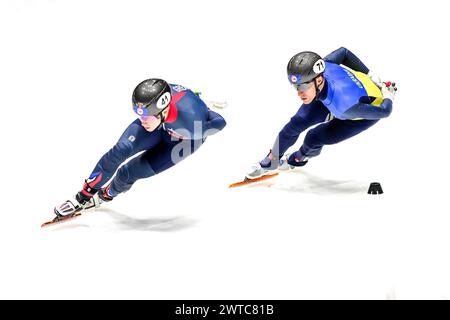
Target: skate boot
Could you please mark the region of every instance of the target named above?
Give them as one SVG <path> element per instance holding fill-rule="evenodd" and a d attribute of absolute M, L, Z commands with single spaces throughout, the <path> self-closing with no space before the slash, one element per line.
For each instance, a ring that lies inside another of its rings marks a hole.
<path fill-rule="evenodd" d="M 278 158 L 273 156 L 271 152 L 263 159 L 263 160 L 258 163 L 257 163 L 250 168 L 250 169 L 246 174 L 246 178 L 249 179 L 256 179 L 266 175 L 270 175 L 274 174 L 278 172 L 278 168 L 280 163 Z"/>
<path fill-rule="evenodd" d="M 110 185 L 109 185 L 106 187 L 101 189 L 99 193 L 98 192 L 98 197 L 99 197 L 101 201 L 106 202 L 112 201 L 114 197 L 112 193 L 112 191 Z"/>
<path fill-rule="evenodd" d="M 252 165 L 250 169 L 246 174 L 245 177 L 249 179 L 256 179 L 266 175 L 269 175 L 274 174 L 278 172 L 278 168 L 263 167 L 260 163 L 255 163 L 257 164 Z"/>
<path fill-rule="evenodd" d="M 86 197 L 81 191 L 76 194 L 74 198 L 66 201 L 60 205 L 54 208 L 54 212 L 57 216 L 61 218 L 70 217 L 83 210 L 95 207 L 99 207 L 102 202 L 96 194 L 92 197 Z"/>
<path fill-rule="evenodd" d="M 308 160 L 308 158 L 304 156 L 301 156 L 299 152 L 295 152 L 291 154 L 289 154 L 289 153 L 282 157 L 280 160 L 279 170 L 285 171 L 289 170 L 293 170 L 299 167 L 301 167 L 307 164 Z"/>

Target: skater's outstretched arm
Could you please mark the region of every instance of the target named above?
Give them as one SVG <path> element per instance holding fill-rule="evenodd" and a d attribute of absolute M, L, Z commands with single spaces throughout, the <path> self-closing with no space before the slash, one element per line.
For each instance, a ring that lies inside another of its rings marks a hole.
<path fill-rule="evenodd" d="M 283 128 L 279 133 L 272 148 L 272 155 L 277 158 L 282 157 L 287 150 L 297 141 L 300 134 L 308 128 L 324 121 L 329 114 L 329 110 L 319 101 L 314 101 L 311 103 L 302 105 L 295 115 L 291 119 Z"/>
<path fill-rule="evenodd" d="M 290 147 L 297 141 L 300 134 L 302 132 L 307 128 L 304 124 L 304 121 L 302 117 L 296 114 L 283 128 L 279 133 L 274 144 L 272 148 L 272 154 L 277 158 L 281 157 L 286 151 Z"/>

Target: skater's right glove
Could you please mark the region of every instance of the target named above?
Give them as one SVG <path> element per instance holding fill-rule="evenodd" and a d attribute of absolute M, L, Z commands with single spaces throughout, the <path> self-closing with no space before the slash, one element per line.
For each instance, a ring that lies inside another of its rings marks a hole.
<path fill-rule="evenodd" d="M 384 99 L 390 99 L 393 103 L 397 90 L 396 84 L 393 82 L 383 82 L 382 84 L 381 91 Z"/>

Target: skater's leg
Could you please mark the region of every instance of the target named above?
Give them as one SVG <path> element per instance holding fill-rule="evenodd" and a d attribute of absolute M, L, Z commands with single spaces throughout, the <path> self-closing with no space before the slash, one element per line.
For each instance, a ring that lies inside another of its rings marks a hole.
<path fill-rule="evenodd" d="M 305 137 L 304 142 L 297 154 L 297 158 L 301 160 L 319 155 L 324 145 L 330 145 L 335 144 L 350 138 L 364 131 L 374 125 L 379 120 L 344 120 L 334 119 L 329 122 L 324 123 L 308 131 Z"/>
<path fill-rule="evenodd" d="M 132 160 L 120 168 L 110 185 L 107 188 L 108 195 L 112 198 L 116 196 L 120 193 L 128 191 L 137 180 L 150 177 L 163 171 L 168 169 L 187 157 L 198 149 L 203 142 L 200 140 L 183 140 L 171 141 L 169 134 L 163 134 L 163 139 L 158 145 Z"/>

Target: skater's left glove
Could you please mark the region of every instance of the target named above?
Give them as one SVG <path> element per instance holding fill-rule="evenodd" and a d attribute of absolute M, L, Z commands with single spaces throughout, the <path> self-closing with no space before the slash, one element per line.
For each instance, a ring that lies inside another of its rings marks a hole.
<path fill-rule="evenodd" d="M 390 99 L 393 103 L 397 90 L 396 84 L 393 82 L 383 82 L 382 85 L 381 91 L 384 99 Z"/>
<path fill-rule="evenodd" d="M 301 155 L 300 151 L 297 151 L 293 153 L 288 157 L 288 161 L 287 161 L 289 165 L 298 167 L 303 166 L 308 162 L 307 158 Z"/>
<path fill-rule="evenodd" d="M 211 109 L 223 109 L 227 107 L 227 105 L 228 105 L 226 101 L 216 101 L 206 100 L 208 101 L 204 101 L 208 108 Z"/>

